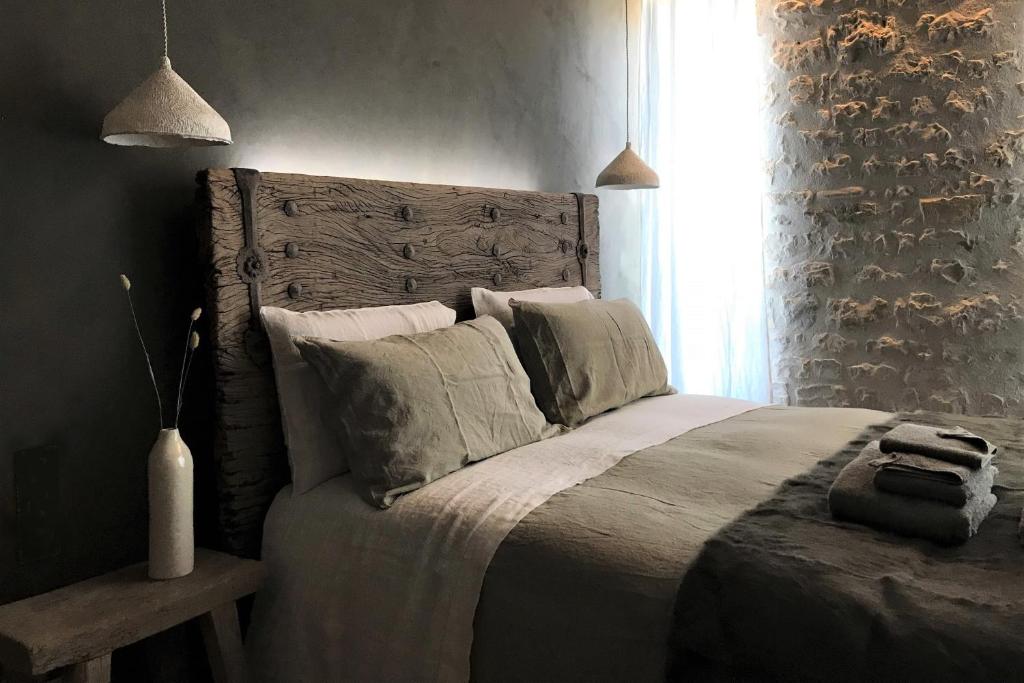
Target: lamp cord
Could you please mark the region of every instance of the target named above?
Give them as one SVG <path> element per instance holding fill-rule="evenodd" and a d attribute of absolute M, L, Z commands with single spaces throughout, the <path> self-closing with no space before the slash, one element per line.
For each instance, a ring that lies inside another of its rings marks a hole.
<path fill-rule="evenodd" d="M 164 51 L 164 58 L 168 59 L 168 30 L 167 19 L 166 0 L 161 0 L 162 11 L 163 27 Z"/>
<path fill-rule="evenodd" d="M 629 24 L 629 1 L 625 0 L 625 23 L 626 71 L 626 138 L 627 146 L 630 142 L 630 101 L 629 97 L 630 91 L 630 63 Z"/>

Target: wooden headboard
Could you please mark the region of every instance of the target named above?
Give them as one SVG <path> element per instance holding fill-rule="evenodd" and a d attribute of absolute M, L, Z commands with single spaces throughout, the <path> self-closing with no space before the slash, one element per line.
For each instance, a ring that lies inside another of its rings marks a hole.
<path fill-rule="evenodd" d="M 268 344 L 257 317 L 260 304 L 300 311 L 400 304 L 437 300 L 456 309 L 460 319 L 472 317 L 471 286 L 503 290 L 583 284 L 600 295 L 598 201 L 596 196 L 415 184 L 261 172 L 250 169 L 212 169 L 198 173 L 202 254 L 209 268 L 207 301 L 216 386 L 213 454 L 219 476 L 217 493 L 222 544 L 233 553 L 255 556 L 259 551 L 263 519 L 273 497 L 289 478 Z"/>

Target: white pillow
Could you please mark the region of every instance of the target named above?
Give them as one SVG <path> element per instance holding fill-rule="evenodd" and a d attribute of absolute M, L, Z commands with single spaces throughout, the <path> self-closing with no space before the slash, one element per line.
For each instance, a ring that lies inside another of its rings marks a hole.
<path fill-rule="evenodd" d="M 471 296 L 476 318 L 486 315 L 493 316 L 501 322 L 507 329 L 513 327 L 513 316 L 511 308 L 508 303 L 510 299 L 525 301 L 547 303 L 570 303 L 594 299 L 593 295 L 586 287 L 580 286 L 572 287 L 548 287 L 508 292 L 500 292 L 478 287 L 471 288 Z"/>
<path fill-rule="evenodd" d="M 292 339 L 300 336 L 324 338 L 335 341 L 366 341 L 397 334 L 413 334 L 453 326 L 457 312 L 436 301 L 417 304 L 305 312 L 301 313 L 268 306 L 261 307 L 260 314 L 270 342 L 284 435 L 292 475 L 293 493 L 302 493 L 333 477 L 349 470 L 347 459 L 332 428 L 321 420 L 321 408 L 329 390 L 314 368 L 303 360 Z"/>

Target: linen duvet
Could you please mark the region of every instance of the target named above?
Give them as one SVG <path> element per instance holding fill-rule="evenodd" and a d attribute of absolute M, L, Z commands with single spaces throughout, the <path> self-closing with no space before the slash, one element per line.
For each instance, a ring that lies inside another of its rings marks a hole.
<path fill-rule="evenodd" d="M 956 571 L 960 558 L 911 542 L 822 518 L 824 495 L 801 499 L 806 508 L 768 524 L 808 477 L 826 490 L 837 461 L 896 416 L 871 410 L 763 407 L 740 401 L 692 396 L 664 396 L 640 401 L 597 418 L 570 433 L 516 449 L 464 469 L 398 500 L 389 511 L 374 510 L 357 497 L 347 477 L 338 477 L 298 497 L 282 491 L 267 517 L 263 553 L 271 574 L 268 588 L 258 596 L 247 644 L 256 672 L 263 680 L 503 681 L 644 680 L 770 677 L 783 656 L 798 657 L 799 630 L 813 623 L 818 641 L 845 648 L 848 643 L 827 638 L 828 611 L 787 624 L 781 616 L 766 635 L 744 614 L 799 609 L 787 587 L 821 562 L 818 546 L 795 544 L 787 528 L 808 526 L 834 538 L 825 545 L 832 561 L 851 535 L 862 561 L 872 565 L 873 543 L 903 549 L 896 555 L 879 555 L 884 561 L 899 560 L 899 571 Z M 916 640 L 893 627 L 896 606 L 876 603 L 867 595 L 865 625 L 889 624 L 877 642 L 899 649 L 951 626 L 914 621 Z M 837 578 L 820 586 L 819 610 L 831 603 L 828 591 L 837 590 L 856 605 L 862 593 L 879 589 L 837 560 L 828 565 Z M 1012 604 L 999 617 L 1017 630 L 993 642 L 1004 658 L 1013 638 L 1024 638 L 1021 597 L 1002 596 Z M 1024 558 L 1015 555 L 989 568 L 1001 587 L 1024 570 Z M 835 669 L 787 668 L 796 680 L 830 680 Z M 765 641 L 790 646 L 759 669 L 757 652 Z M 874 668 L 885 650 L 859 650 Z M 792 562 L 759 563 L 761 557 L 792 554 Z M 975 602 L 946 614 L 974 614 Z M 815 663 L 829 660 L 823 644 Z M 985 541 L 987 525 L 972 543 Z M 734 536 L 746 524 L 753 532 Z"/>

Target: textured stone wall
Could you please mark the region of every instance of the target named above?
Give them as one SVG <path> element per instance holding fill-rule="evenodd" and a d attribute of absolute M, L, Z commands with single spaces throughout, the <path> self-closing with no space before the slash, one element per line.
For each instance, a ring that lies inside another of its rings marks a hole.
<path fill-rule="evenodd" d="M 769 51 L 765 112 L 770 132 L 767 143 L 766 251 L 775 400 L 804 405 L 857 406 L 887 409 L 934 409 L 975 414 L 1021 414 L 1024 385 L 1022 262 L 1024 258 L 1024 200 L 1020 196 L 1024 159 L 1023 0 L 954 3 L 934 0 L 760 0 L 760 23 Z"/>

